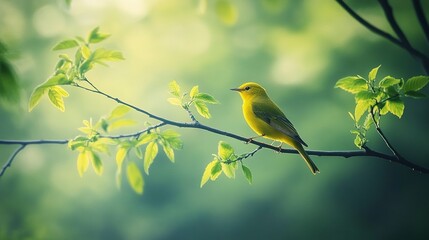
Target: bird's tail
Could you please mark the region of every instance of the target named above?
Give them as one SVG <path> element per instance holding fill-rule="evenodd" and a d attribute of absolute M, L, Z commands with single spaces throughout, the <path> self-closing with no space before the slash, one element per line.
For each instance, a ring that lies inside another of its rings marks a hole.
<path fill-rule="evenodd" d="M 297 143 L 293 145 L 305 161 L 313 174 L 315 175 L 315 174 L 320 172 L 316 165 L 315 164 L 311 159 L 304 149 L 300 143 Z"/>

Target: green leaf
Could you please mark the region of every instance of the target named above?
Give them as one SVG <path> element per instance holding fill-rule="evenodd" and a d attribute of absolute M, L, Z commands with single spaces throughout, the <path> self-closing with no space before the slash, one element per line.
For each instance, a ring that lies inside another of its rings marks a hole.
<path fill-rule="evenodd" d="M 205 169 L 203 173 L 202 178 L 200 184 L 200 188 L 202 188 L 207 182 L 211 177 L 212 175 L 212 171 L 213 167 L 219 162 L 216 160 L 214 160 L 208 164 Z"/>
<path fill-rule="evenodd" d="M 373 121 L 372 117 L 370 113 L 368 113 L 365 119 L 363 124 L 363 128 L 366 130 L 369 130 L 370 127 L 373 122 Z"/>
<path fill-rule="evenodd" d="M 131 108 L 127 106 L 123 105 L 120 105 L 113 109 L 108 119 L 113 119 L 122 117 L 131 110 Z"/>
<path fill-rule="evenodd" d="M 36 88 L 35 88 L 31 95 L 29 100 L 29 104 L 28 111 L 30 112 L 34 109 L 35 105 L 36 107 L 40 101 L 42 96 L 47 92 L 47 88 L 43 87 L 38 87 Z"/>
<path fill-rule="evenodd" d="M 65 111 L 65 107 L 62 94 L 60 92 L 53 88 L 49 88 L 48 92 L 48 96 L 52 104 L 56 107 L 61 111 L 63 112 Z"/>
<path fill-rule="evenodd" d="M 417 99 L 424 98 L 425 98 L 428 96 L 424 94 L 424 93 L 416 91 L 409 91 L 405 93 L 405 96 Z"/>
<path fill-rule="evenodd" d="M 211 175 L 210 179 L 213 181 L 214 181 L 219 177 L 222 172 L 222 167 L 221 162 L 216 159 L 215 158 L 216 163 L 211 170 Z"/>
<path fill-rule="evenodd" d="M 84 45 L 82 45 L 80 49 L 81 54 L 84 59 L 89 59 L 91 56 L 91 51 L 88 46 Z"/>
<path fill-rule="evenodd" d="M 238 12 L 235 6 L 228 0 L 218 0 L 216 3 L 215 9 L 217 14 L 219 18 L 223 23 L 228 25 L 232 25 L 236 23 L 238 18 Z"/>
<path fill-rule="evenodd" d="M 129 162 L 127 166 L 127 178 L 129 183 L 131 187 L 135 192 L 139 194 L 143 194 L 144 184 L 144 180 L 141 172 L 135 163 L 136 162 Z"/>
<path fill-rule="evenodd" d="M 252 174 L 249 168 L 242 164 L 242 170 L 244 175 L 249 183 L 250 184 L 252 184 Z"/>
<path fill-rule="evenodd" d="M 381 66 L 380 64 L 379 66 L 372 69 L 369 73 L 368 77 L 369 81 L 374 81 L 377 75 L 378 71 Z"/>
<path fill-rule="evenodd" d="M 77 47 L 79 46 L 79 44 L 76 40 L 72 39 L 68 39 L 60 42 L 53 47 L 53 51 L 66 49 Z"/>
<path fill-rule="evenodd" d="M 362 139 L 360 135 L 356 135 L 354 142 L 355 145 L 360 149 L 362 148 L 363 144 L 363 143 Z"/>
<path fill-rule="evenodd" d="M 401 81 L 402 80 L 389 76 L 388 76 L 384 78 L 379 82 L 379 87 L 386 88 L 399 84 Z"/>
<path fill-rule="evenodd" d="M 229 178 L 235 178 L 235 164 L 230 163 L 232 164 L 221 163 L 222 170 L 225 175 Z"/>
<path fill-rule="evenodd" d="M 176 81 L 171 81 L 173 82 L 170 82 L 168 86 L 169 88 L 169 92 L 173 95 L 177 97 L 180 97 L 180 87 Z"/>
<path fill-rule="evenodd" d="M 63 88 L 59 86 L 53 86 L 49 88 L 57 92 L 63 97 L 68 97 L 69 95 L 69 93 Z"/>
<path fill-rule="evenodd" d="M 416 76 L 409 79 L 405 82 L 403 87 L 402 90 L 406 93 L 410 91 L 418 91 L 426 86 L 429 82 L 429 76 Z"/>
<path fill-rule="evenodd" d="M 79 148 L 80 147 L 84 147 L 89 139 L 87 137 L 79 136 L 74 139 L 68 141 L 68 147 L 73 151 Z"/>
<path fill-rule="evenodd" d="M 180 138 L 180 134 L 175 131 L 171 129 L 164 130 L 161 134 L 162 139 L 167 142 L 170 147 L 174 149 L 182 149 L 183 145 L 183 143 L 181 139 Z"/>
<path fill-rule="evenodd" d="M 368 111 L 372 103 L 372 101 L 358 101 L 355 107 L 355 121 L 358 122 L 363 114 Z"/>
<path fill-rule="evenodd" d="M 113 50 L 109 50 L 102 48 L 98 48 L 92 53 L 91 57 L 90 57 L 93 62 L 98 63 L 104 65 L 104 61 L 116 61 L 123 60 L 125 59 L 122 54 L 121 52 Z"/>
<path fill-rule="evenodd" d="M 92 159 L 91 157 L 92 162 L 92 165 L 94 170 L 97 175 L 101 176 L 103 172 L 103 167 L 102 162 L 98 155 L 92 152 L 89 152 L 92 154 Z"/>
<path fill-rule="evenodd" d="M 403 115 L 404 109 L 405 107 L 403 101 L 398 98 L 397 99 L 393 99 L 389 100 L 386 102 L 386 106 L 389 111 L 390 112 L 399 118 Z"/>
<path fill-rule="evenodd" d="M 190 95 L 188 95 L 192 98 L 194 98 L 196 95 L 197 94 L 199 93 L 199 87 L 197 86 L 193 86 L 193 87 L 190 92 Z"/>
<path fill-rule="evenodd" d="M 87 151 L 84 150 L 79 153 L 77 160 L 77 168 L 78 172 L 81 177 L 83 176 L 83 173 L 87 171 L 89 165 L 89 161 Z"/>
<path fill-rule="evenodd" d="M 155 158 L 158 153 L 158 146 L 156 142 L 150 142 L 147 146 L 145 151 L 144 160 L 144 171 L 145 171 L 148 176 L 149 174 L 149 169 Z"/>
<path fill-rule="evenodd" d="M 100 33 L 99 31 L 99 27 L 97 27 L 91 31 L 87 39 L 88 43 L 98 43 L 104 40 L 110 36 L 110 34 Z"/>
<path fill-rule="evenodd" d="M 223 160 L 229 160 L 231 156 L 232 155 L 234 154 L 234 150 L 231 145 L 223 141 L 220 141 L 218 144 L 218 156 Z"/>
<path fill-rule="evenodd" d="M 354 76 L 351 76 L 343 78 L 339 80 L 338 80 L 335 86 L 336 88 L 340 88 L 346 91 L 354 94 L 368 89 L 368 86 L 366 81 L 362 77 Z"/>
<path fill-rule="evenodd" d="M 170 161 L 174 163 L 175 162 L 175 158 L 174 149 L 168 144 L 163 144 L 163 150 L 166 155 L 169 159 Z"/>
<path fill-rule="evenodd" d="M 204 102 L 199 101 L 195 101 L 195 107 L 198 113 L 205 118 L 209 119 L 211 116 L 211 115 L 207 106 Z"/>
<path fill-rule="evenodd" d="M 129 147 L 124 146 L 120 146 L 117 151 L 116 156 L 116 160 L 117 168 L 120 169 L 122 168 L 122 164 L 129 150 Z"/>
<path fill-rule="evenodd" d="M 138 123 L 134 120 L 130 119 L 120 119 L 115 121 L 114 121 L 109 124 L 108 129 L 107 127 L 108 132 L 110 132 L 119 128 L 136 125 Z"/>
<path fill-rule="evenodd" d="M 182 106 L 182 102 L 181 99 L 177 98 L 168 98 L 167 100 L 170 104 L 178 106 Z"/>
<path fill-rule="evenodd" d="M 137 144 L 135 146 L 137 147 L 145 144 L 154 140 L 158 137 L 156 133 L 144 133 L 146 134 L 142 134 L 139 138 Z"/>
<path fill-rule="evenodd" d="M 206 93 L 197 93 L 194 97 L 196 100 L 204 102 L 204 103 L 217 104 L 219 103 L 214 97 Z"/>
<path fill-rule="evenodd" d="M 356 102 L 361 101 L 366 101 L 375 99 L 377 96 L 378 95 L 370 91 L 364 91 L 366 90 L 362 91 L 361 91 L 355 94 L 355 98 Z"/>

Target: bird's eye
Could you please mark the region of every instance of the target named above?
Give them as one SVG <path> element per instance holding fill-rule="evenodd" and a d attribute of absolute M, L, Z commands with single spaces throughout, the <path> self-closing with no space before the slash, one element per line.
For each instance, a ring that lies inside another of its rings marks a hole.
<path fill-rule="evenodd" d="M 245 88 L 246 91 L 250 90 L 250 87 L 248 86 L 246 87 Z"/>

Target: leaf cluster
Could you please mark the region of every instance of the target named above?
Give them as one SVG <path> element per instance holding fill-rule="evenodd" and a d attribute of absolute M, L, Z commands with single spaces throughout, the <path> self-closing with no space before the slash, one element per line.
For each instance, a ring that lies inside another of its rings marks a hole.
<path fill-rule="evenodd" d="M 240 162 L 242 171 L 245 177 L 250 185 L 252 182 L 252 174 L 249 168 L 242 163 L 243 157 L 235 154 L 232 146 L 224 141 L 220 141 L 218 144 L 218 150 L 217 154 L 213 154 L 214 159 L 207 165 L 205 169 L 201 180 L 200 187 L 202 187 L 209 181 L 207 180 L 215 181 L 222 173 L 230 179 L 234 179 L 236 175 L 236 171 L 238 168 Z"/>
<path fill-rule="evenodd" d="M 127 164 L 127 178 L 130 185 L 136 193 L 142 194 L 144 186 L 143 175 L 137 164 L 136 159 L 143 160 L 143 168 L 145 173 L 149 176 L 149 169 L 159 152 L 159 148 L 161 148 L 169 160 L 174 164 L 175 158 L 175 154 L 174 150 L 178 150 L 182 148 L 183 144 L 179 134 L 176 131 L 169 129 L 162 131 L 158 128 L 156 128 L 143 134 L 136 138 L 132 137 L 121 141 L 117 147 L 116 157 L 117 171 L 116 177 L 118 188 L 121 184 L 122 168 L 124 164 L 124 160 L 128 159 Z M 144 153 L 143 153 L 142 149 L 145 144 Z"/>
<path fill-rule="evenodd" d="M 354 144 L 359 148 L 364 147 L 367 142 L 366 133 L 370 128 L 373 123 L 379 128 L 381 117 L 390 113 L 399 118 L 401 118 L 404 112 L 405 106 L 403 98 L 413 98 L 417 99 L 426 97 L 426 95 L 420 91 L 429 83 L 429 76 L 418 76 L 412 77 L 406 80 L 389 76 L 377 80 L 377 74 L 380 66 L 372 69 L 369 73 L 367 78 L 360 76 L 349 76 L 338 80 L 335 86 L 354 95 L 356 105 L 355 106 L 354 113 L 348 112 L 355 125 L 355 129 L 351 130 L 351 134 L 355 134 Z M 362 118 L 365 114 L 366 116 Z"/>
<path fill-rule="evenodd" d="M 190 112 L 190 107 L 193 105 L 198 113 L 200 115 L 205 118 L 212 118 L 208 108 L 207 104 L 217 104 L 219 103 L 214 97 L 207 93 L 199 92 L 199 86 L 193 86 L 189 93 L 187 92 L 182 93 L 180 87 L 176 81 L 169 82 L 169 93 L 174 96 L 167 99 L 169 103 L 174 105 L 179 106 L 189 112 Z"/>
<path fill-rule="evenodd" d="M 122 53 L 118 51 L 99 48 L 91 49 L 92 45 L 101 42 L 110 36 L 109 34 L 101 33 L 97 27 L 88 34 L 87 38 L 77 37 L 73 39 L 68 39 L 60 42 L 53 47 L 53 51 L 71 49 L 76 49 L 73 58 L 67 54 L 60 54 L 59 59 L 54 70 L 54 74 L 43 83 L 37 86 L 33 91 L 30 97 L 28 109 L 31 111 L 37 106 L 43 96 L 48 95 L 50 101 L 55 107 L 61 111 L 65 111 L 64 98 L 69 96 L 68 92 L 61 86 L 66 85 L 76 85 L 82 81 L 86 81 L 86 77 L 85 74 L 93 68 L 96 63 L 107 67 L 106 62 L 124 60 Z"/>

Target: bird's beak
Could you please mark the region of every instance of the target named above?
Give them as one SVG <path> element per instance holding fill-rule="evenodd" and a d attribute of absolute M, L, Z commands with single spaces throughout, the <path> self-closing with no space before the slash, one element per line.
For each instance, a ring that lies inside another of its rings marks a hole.
<path fill-rule="evenodd" d="M 239 92 L 243 91 L 243 89 L 237 88 L 231 88 L 233 89 L 229 89 L 233 91 L 238 91 Z"/>

